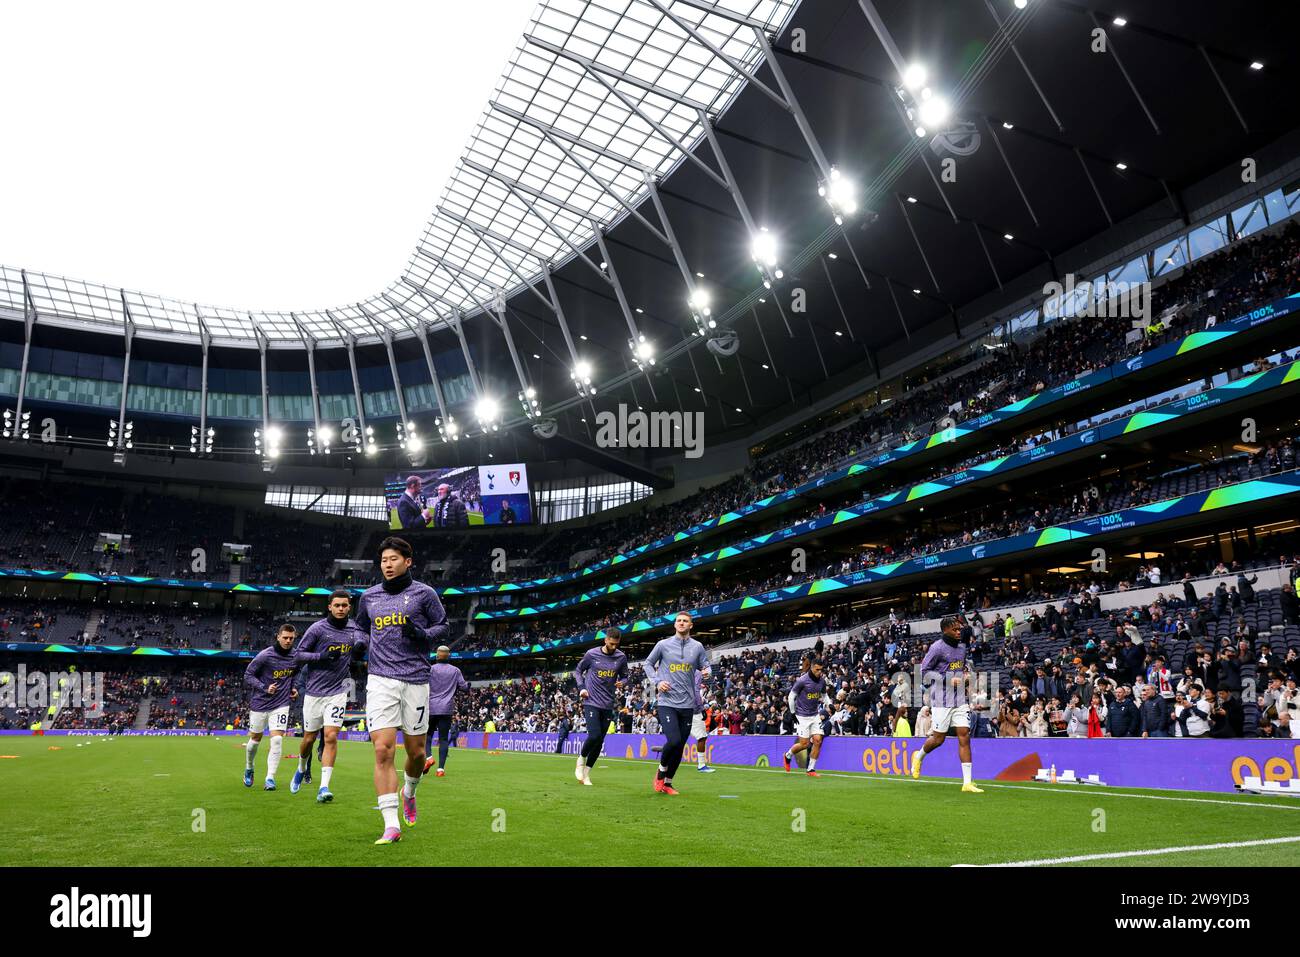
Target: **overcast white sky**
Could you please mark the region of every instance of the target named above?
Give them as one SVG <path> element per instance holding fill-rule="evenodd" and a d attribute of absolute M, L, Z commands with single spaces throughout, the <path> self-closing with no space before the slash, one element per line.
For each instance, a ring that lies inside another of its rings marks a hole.
<path fill-rule="evenodd" d="M 158 0 L 7 3 L 3 17 L 4 51 L 0 59 L 0 102 L 6 115 L 5 145 L 0 150 L 0 263 L 210 304 L 272 311 L 333 306 L 368 298 L 400 275 L 535 6 L 535 0 L 377 0 L 363 4 L 321 0 L 228 0 L 203 4 Z"/>

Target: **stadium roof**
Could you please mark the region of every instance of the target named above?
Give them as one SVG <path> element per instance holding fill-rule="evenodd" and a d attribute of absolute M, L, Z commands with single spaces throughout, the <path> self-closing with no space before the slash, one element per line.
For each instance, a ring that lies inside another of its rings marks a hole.
<path fill-rule="evenodd" d="M 791 0 L 677 0 L 672 6 L 653 0 L 542 0 L 508 63 L 499 84 L 401 278 L 365 302 L 297 312 L 251 312 L 200 304 L 0 265 L 0 305 L 20 314 L 29 307 L 43 318 L 122 328 L 129 317 L 137 333 L 252 341 L 368 339 L 386 333 L 409 334 L 417 324 L 438 329 L 453 321 L 453 311 L 471 315 L 528 279 L 537 279 L 541 261 L 566 259 L 592 241 L 595 224 L 607 225 L 636 205 L 647 186 L 645 177 L 665 174 L 702 134 L 699 111 L 720 112 L 746 82 L 743 72 L 763 58 L 757 30 L 777 32 L 796 4 Z"/>
<path fill-rule="evenodd" d="M 540 415 L 558 420 L 561 435 L 591 434 L 587 416 L 619 403 L 665 410 L 703 410 L 708 434 L 756 437 L 799 405 L 863 388 L 882 368 L 988 330 L 983 320 L 1012 318 L 1041 300 L 1045 282 L 1137 263 L 1156 242 L 1174 243 L 1153 262 L 1156 276 L 1186 262 L 1186 233 L 1210 217 L 1282 189 L 1293 205 L 1300 176 L 1300 101 L 1290 94 L 1299 75 L 1288 48 L 1300 27 L 1300 5 L 1267 5 L 1245 17 L 1217 0 L 1126 0 L 1122 15 L 1069 0 L 814 0 L 798 3 L 753 0 L 550 0 L 539 7 L 402 276 L 369 301 L 328 310 L 253 316 L 28 274 L 29 307 L 43 323 L 121 329 L 127 310 L 140 335 L 193 337 L 205 327 L 218 342 L 279 344 L 425 333 L 440 354 L 464 354 L 475 398 L 494 400 L 506 431 L 525 423 L 511 397 L 535 390 Z M 951 116 L 916 134 L 925 89 L 906 90 L 908 65 L 924 61 L 934 96 L 948 100 Z M 750 253 L 759 223 L 779 238 L 781 276 L 767 292 Z M 857 209 L 837 223 L 822 196 L 833 162 L 856 184 Z M 688 302 L 700 290 L 712 295 L 712 318 L 736 351 L 707 352 Z M 0 270 L 0 314 L 22 315 L 22 278 L 16 270 Z M 628 343 L 640 333 L 655 347 L 658 363 L 639 365 Z M 597 395 L 575 389 L 574 373 L 590 366 Z M 1258 160 L 1258 181 L 1242 183 L 1242 157 Z M 418 344 L 397 341 L 394 352 L 418 358 Z"/>

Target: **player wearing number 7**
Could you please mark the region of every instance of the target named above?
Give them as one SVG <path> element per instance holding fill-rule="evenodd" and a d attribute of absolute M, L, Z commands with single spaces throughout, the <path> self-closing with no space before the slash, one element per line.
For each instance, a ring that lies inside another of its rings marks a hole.
<path fill-rule="evenodd" d="M 380 543 L 380 569 L 384 580 L 363 593 L 358 604 L 357 625 L 368 638 L 367 724 L 375 754 L 374 781 L 385 830 L 375 844 L 390 844 L 400 840 L 397 782 L 394 760 L 398 728 L 402 729 L 405 753 L 405 781 L 401 795 L 402 817 L 409 828 L 417 824 L 416 792 L 423 770 L 429 715 L 430 647 L 439 644 L 448 634 L 445 611 L 434 589 L 411 578 L 412 548 L 405 540 L 390 536 Z"/>
<path fill-rule="evenodd" d="M 267 757 L 267 771 L 264 790 L 276 791 L 275 777 L 281 757 L 283 736 L 287 730 L 291 699 L 298 698 L 298 690 L 293 685 L 295 675 L 302 664 L 294 659 L 292 650 L 297 631 L 293 625 L 282 624 L 271 645 L 258 653 L 246 668 L 244 680 L 253 690 L 250 706 L 249 737 L 246 747 L 245 787 L 252 787 L 254 759 L 263 735 L 269 728 L 272 738 Z"/>
<path fill-rule="evenodd" d="M 353 660 L 359 660 L 364 654 L 366 635 L 350 618 L 352 595 L 344 588 L 331 593 L 326 616 L 308 627 L 294 649 L 294 658 L 305 665 L 304 733 L 300 747 L 298 767 L 291 782 L 290 791 L 296 795 L 303 783 L 310 783 L 309 768 L 312 746 L 323 729 L 324 748 L 321 760 L 321 783 L 316 799 L 319 804 L 333 801 L 330 785 L 337 754 L 338 732 L 342 726 L 347 700 L 344 688 Z"/>

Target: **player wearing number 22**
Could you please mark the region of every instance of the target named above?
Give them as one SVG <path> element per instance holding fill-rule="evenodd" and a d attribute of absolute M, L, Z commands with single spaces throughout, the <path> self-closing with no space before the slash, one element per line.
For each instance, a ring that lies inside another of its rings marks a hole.
<path fill-rule="evenodd" d="M 304 735 L 300 746 L 299 763 L 290 786 L 291 793 L 297 794 L 303 783 L 310 783 L 310 761 L 312 747 L 319 733 L 324 735 L 321 783 L 316 799 L 319 804 L 334 800 L 330 785 L 337 754 L 338 733 L 342 726 L 347 703 L 345 687 L 354 660 L 360 660 L 365 651 L 366 635 L 349 616 L 353 596 L 345 588 L 331 593 L 326 616 L 308 627 L 294 649 L 296 659 L 305 665 Z"/>
<path fill-rule="evenodd" d="M 246 745 L 245 787 L 252 787 L 254 759 L 263 735 L 269 728 L 272 738 L 267 757 L 267 772 L 264 789 L 270 792 L 276 790 L 275 777 L 281 757 L 283 736 L 288 728 L 290 702 L 299 695 L 293 681 L 301 665 L 293 656 L 293 644 L 297 633 L 294 625 L 282 624 L 271 645 L 258 653 L 246 668 L 244 680 L 254 690 L 250 702 L 249 739 Z"/>
<path fill-rule="evenodd" d="M 416 791 L 422 775 L 429 718 L 430 647 L 436 647 L 448 634 L 445 611 L 434 589 L 411 578 L 412 548 L 405 540 L 391 536 L 380 543 L 380 565 L 383 581 L 364 592 L 358 603 L 357 624 L 368 637 L 367 724 L 375 753 L 374 780 L 385 831 L 375 844 L 391 844 L 400 839 L 397 781 L 394 759 L 398 729 L 402 729 L 405 754 L 405 776 L 401 796 L 402 818 L 408 827 L 416 826 Z"/>

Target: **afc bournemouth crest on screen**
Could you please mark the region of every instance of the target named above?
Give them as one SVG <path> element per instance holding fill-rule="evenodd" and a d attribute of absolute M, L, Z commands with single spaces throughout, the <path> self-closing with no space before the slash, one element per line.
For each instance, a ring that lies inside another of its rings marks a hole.
<path fill-rule="evenodd" d="M 510 481 L 512 486 L 517 488 L 521 480 L 521 472 L 517 470 L 513 470 L 508 473 L 509 482 Z"/>

